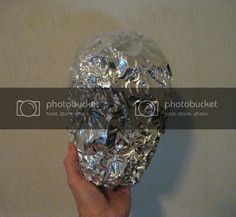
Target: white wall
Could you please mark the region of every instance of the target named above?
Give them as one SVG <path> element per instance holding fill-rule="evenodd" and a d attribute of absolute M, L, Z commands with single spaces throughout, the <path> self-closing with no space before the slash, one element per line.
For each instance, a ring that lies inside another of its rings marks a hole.
<path fill-rule="evenodd" d="M 141 32 L 156 40 L 164 52 L 171 65 L 174 75 L 174 86 L 183 87 L 234 87 L 236 83 L 235 69 L 236 65 L 235 57 L 236 53 L 236 1 L 230 0 L 178 0 L 99 0 L 39 0 L 0 0 L 0 87 L 66 87 L 69 79 L 69 74 L 68 70 L 73 61 L 77 47 L 85 40 L 99 32 L 120 29 L 129 29 Z M 161 140 L 160 148 L 140 183 L 133 188 L 133 211 L 135 217 L 236 217 L 236 192 L 235 188 L 236 178 L 235 166 L 236 162 L 236 138 L 234 130 L 168 130 Z M 68 136 L 65 130 L 1 130 L 0 138 L 0 217 L 70 217 L 77 216 L 73 199 L 67 186 L 65 174 L 62 162 L 67 149 Z"/>

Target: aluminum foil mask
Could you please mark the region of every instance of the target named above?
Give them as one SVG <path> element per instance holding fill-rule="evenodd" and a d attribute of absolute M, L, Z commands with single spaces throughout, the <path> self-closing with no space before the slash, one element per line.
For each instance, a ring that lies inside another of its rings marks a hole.
<path fill-rule="evenodd" d="M 141 34 L 127 31 L 117 32 L 104 33 L 90 40 L 79 49 L 74 64 L 71 69 L 72 75 L 71 89 L 69 92 L 69 100 L 72 101 L 86 102 L 87 106 L 74 108 L 70 110 L 69 123 L 69 132 L 78 150 L 78 156 L 82 174 L 86 180 L 112 189 L 118 185 L 131 186 L 135 184 L 140 178 L 149 164 L 157 146 L 164 129 L 166 120 L 165 115 L 166 111 L 162 103 L 156 104 L 157 101 L 162 102 L 166 100 L 167 94 L 165 90 L 170 87 L 171 71 L 169 66 L 162 52 L 155 42 Z"/>

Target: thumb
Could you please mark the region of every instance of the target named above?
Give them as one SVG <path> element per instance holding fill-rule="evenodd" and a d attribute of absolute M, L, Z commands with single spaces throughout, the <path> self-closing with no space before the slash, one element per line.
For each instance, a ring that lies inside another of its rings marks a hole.
<path fill-rule="evenodd" d="M 80 175 L 78 165 L 77 167 L 78 154 L 77 150 L 74 144 L 72 142 L 68 147 L 68 152 L 64 160 L 64 163 L 67 175 L 68 181 L 69 182 L 73 179 L 81 179 L 82 177 Z"/>

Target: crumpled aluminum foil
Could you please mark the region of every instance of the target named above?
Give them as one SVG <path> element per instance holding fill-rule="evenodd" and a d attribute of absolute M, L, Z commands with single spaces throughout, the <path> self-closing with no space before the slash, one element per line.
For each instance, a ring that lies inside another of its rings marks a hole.
<path fill-rule="evenodd" d="M 94 91 L 97 89 L 106 88 L 112 92 L 116 88 L 122 88 L 125 90 L 134 90 L 135 99 L 142 100 L 144 96 L 141 94 L 142 90 L 150 90 L 157 87 L 159 92 L 169 87 L 172 75 L 170 68 L 162 52 L 155 42 L 141 34 L 127 31 L 102 33 L 95 38 L 90 40 L 79 49 L 74 64 L 71 69 L 72 73 L 72 78 L 71 87 L 77 90 L 86 89 L 79 97 L 69 91 L 69 100 L 84 100 L 96 102 L 96 107 L 92 108 L 78 108 L 73 110 L 69 118 L 69 133 L 77 147 L 81 172 L 85 179 L 92 182 L 97 185 L 101 185 L 112 189 L 118 185 L 127 186 L 132 186 L 139 180 L 150 162 L 164 129 L 166 119 L 160 118 L 155 128 L 149 129 L 144 127 L 138 128 L 129 128 L 125 127 L 131 120 L 127 103 L 133 104 L 129 98 L 124 101 L 118 94 L 111 94 L 112 97 L 108 97 L 103 91 Z M 105 118 L 108 124 L 106 127 L 99 123 L 99 117 Z M 84 127 L 85 122 L 89 126 L 94 125 L 94 119 L 97 127 Z M 159 111 L 159 116 L 165 116 L 165 110 Z M 144 120 L 141 126 L 147 126 Z"/>

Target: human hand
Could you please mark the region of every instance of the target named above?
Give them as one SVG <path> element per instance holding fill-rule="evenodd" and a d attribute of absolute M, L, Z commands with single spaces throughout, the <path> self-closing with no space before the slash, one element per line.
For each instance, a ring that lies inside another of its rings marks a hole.
<path fill-rule="evenodd" d="M 78 212 L 80 217 L 128 217 L 130 208 L 131 200 L 131 192 L 130 188 L 126 187 L 118 187 L 114 190 L 110 190 L 104 187 L 99 187 L 92 183 L 88 182 L 84 180 L 80 173 L 78 164 L 77 163 L 78 155 L 77 150 L 74 144 L 69 144 L 69 148 L 68 153 L 64 160 L 64 164 L 65 166 L 69 185 L 75 200 Z"/>

